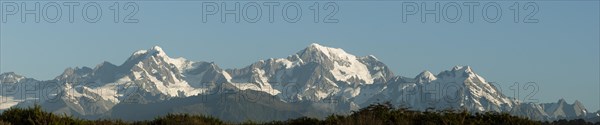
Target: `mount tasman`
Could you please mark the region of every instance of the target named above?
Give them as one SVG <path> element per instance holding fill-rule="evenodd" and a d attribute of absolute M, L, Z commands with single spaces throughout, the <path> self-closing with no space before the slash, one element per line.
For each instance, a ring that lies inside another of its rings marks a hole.
<path fill-rule="evenodd" d="M 128 120 L 144 120 L 171 113 L 205 114 L 232 121 L 240 121 L 253 120 L 257 121 L 282 120 L 304 116 L 321 118 L 330 114 L 345 114 L 374 103 L 388 101 L 395 105 L 415 110 L 467 110 L 471 112 L 507 112 L 514 115 L 531 118 L 535 120 L 584 119 L 591 121 L 598 121 L 600 111 L 590 112 L 579 101 L 569 104 L 562 99 L 554 103 L 534 103 L 522 102 L 506 96 L 468 66 L 455 66 L 436 75 L 426 70 L 415 77 L 397 76 L 382 62 L 372 55 L 361 57 L 350 54 L 339 48 L 326 47 L 318 44 L 312 44 L 304 49 L 285 58 L 262 60 L 240 69 L 221 69 L 216 63 L 191 61 L 183 58 L 171 58 L 158 46 L 145 50 L 136 51 L 120 66 L 105 61 L 95 67 L 67 68 L 62 74 L 51 80 L 37 80 L 9 72 L 0 75 L 1 86 L 0 93 L 0 110 L 5 110 L 11 107 L 27 107 L 38 103 L 47 111 L 59 114 L 67 114 L 89 119 L 110 118 L 118 118 Z"/>

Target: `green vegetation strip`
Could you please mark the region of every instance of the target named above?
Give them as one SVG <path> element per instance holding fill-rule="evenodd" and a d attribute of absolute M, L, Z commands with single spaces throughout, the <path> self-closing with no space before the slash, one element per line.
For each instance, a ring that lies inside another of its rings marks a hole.
<path fill-rule="evenodd" d="M 204 116 L 181 114 L 171 114 L 146 121 L 127 122 L 122 120 L 111 120 L 107 119 L 99 120 L 86 120 L 65 115 L 56 115 L 48 112 L 44 112 L 39 105 L 25 109 L 17 108 L 11 108 L 3 112 L 0 116 L 0 125 L 206 125 L 238 124 L 277 125 L 291 124 L 312 125 L 415 125 L 479 125 L 483 124 L 504 125 L 518 124 L 519 125 L 538 125 L 547 124 L 552 125 L 575 124 L 582 125 L 589 124 L 600 125 L 600 123 L 589 123 L 582 120 L 563 120 L 551 122 L 547 122 L 533 121 L 528 119 L 510 115 L 506 113 L 500 113 L 490 112 L 473 114 L 466 111 L 453 111 L 449 110 L 443 111 L 427 111 L 423 112 L 417 111 L 411 111 L 404 108 L 394 108 L 390 103 L 382 103 L 380 104 L 374 104 L 348 115 L 331 115 L 323 119 L 319 119 L 303 117 L 284 121 L 278 121 L 259 123 L 249 121 L 242 123 L 230 123 L 208 116 Z"/>

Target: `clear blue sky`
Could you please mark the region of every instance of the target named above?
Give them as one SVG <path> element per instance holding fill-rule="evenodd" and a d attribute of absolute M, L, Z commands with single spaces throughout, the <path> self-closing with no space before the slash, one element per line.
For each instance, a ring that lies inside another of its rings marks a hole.
<path fill-rule="evenodd" d="M 281 11 L 282 2 L 275 14 L 275 22 L 269 24 L 265 13 L 258 23 L 247 23 L 219 22 L 218 15 L 210 16 L 207 23 L 202 22 L 202 2 L 137 2 L 139 10 L 135 16 L 140 22 L 135 24 L 113 23 L 111 12 L 108 7 L 112 3 L 98 2 L 103 8 L 103 16 L 98 23 L 87 23 L 82 20 L 80 11 L 76 11 L 75 23 L 68 23 L 66 12 L 58 23 L 34 23 L 30 21 L 22 24 L 19 16 L 9 16 L 6 23 L 1 23 L 0 72 L 12 71 L 30 77 L 43 80 L 51 79 L 63 72 L 66 67 L 84 66 L 93 67 L 103 61 L 108 61 L 118 65 L 124 62 L 134 51 L 159 45 L 172 57 L 183 57 L 196 61 L 213 61 L 224 68 L 240 68 L 261 59 L 285 57 L 298 51 L 312 43 L 319 43 L 327 46 L 343 48 L 348 52 L 359 56 L 374 55 L 391 67 L 396 74 L 409 77 L 413 77 L 425 69 L 437 73 L 457 65 L 470 65 L 479 74 L 488 80 L 499 84 L 506 95 L 513 96 L 509 86 L 515 83 L 537 82 L 540 91 L 533 97 L 543 102 L 555 102 L 562 97 L 571 103 L 575 100 L 580 100 L 591 110 L 600 110 L 599 23 L 599 1 L 553 2 L 536 2 L 540 10 L 534 17 L 539 19 L 539 23 L 532 24 L 512 22 L 511 2 L 499 2 L 503 10 L 501 20 L 496 23 L 488 23 L 481 19 L 481 8 L 475 12 L 475 23 L 469 23 L 464 12 L 461 20 L 456 23 L 440 22 L 421 23 L 418 16 L 410 16 L 407 23 L 402 23 L 402 2 L 336 2 L 340 10 L 334 17 L 340 20 L 338 24 L 312 23 L 311 11 L 307 8 L 313 2 L 299 2 L 303 10 L 302 19 L 297 23 L 287 23 L 282 20 Z M 521 99 L 527 94 L 527 90 L 521 90 Z M 327 15 L 324 9 L 321 16 Z M 523 17 L 528 13 L 521 12 Z M 241 1 L 242 5 L 248 2 Z"/>

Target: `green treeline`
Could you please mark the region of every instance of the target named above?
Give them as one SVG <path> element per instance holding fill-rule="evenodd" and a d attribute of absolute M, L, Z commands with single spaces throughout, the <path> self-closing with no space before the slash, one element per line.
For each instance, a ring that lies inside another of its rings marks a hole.
<path fill-rule="evenodd" d="M 5 111 L 0 114 L 0 125 L 95 125 L 171 125 L 176 124 L 185 125 L 208 124 L 212 125 L 229 124 L 281 125 L 285 124 L 336 125 L 413 125 L 476 125 L 484 124 L 503 125 L 517 124 L 520 125 L 540 125 L 544 124 L 555 125 L 578 124 L 578 125 L 587 124 L 594 124 L 579 120 L 562 120 L 551 122 L 545 122 L 535 121 L 503 113 L 490 112 L 473 114 L 466 111 L 454 111 L 450 110 L 442 111 L 413 111 L 403 108 L 395 108 L 389 103 L 377 103 L 356 111 L 349 115 L 331 115 L 323 119 L 318 119 L 305 117 L 287 120 L 288 121 L 276 121 L 260 123 L 249 121 L 241 123 L 229 123 L 210 116 L 204 116 L 181 114 L 172 114 L 145 121 L 128 122 L 121 120 L 113 120 L 109 119 L 97 120 L 86 120 L 65 115 L 58 115 L 43 111 L 39 105 L 32 107 L 23 109 L 19 108 L 11 108 Z M 600 125 L 600 123 L 596 123 L 593 125 Z"/>

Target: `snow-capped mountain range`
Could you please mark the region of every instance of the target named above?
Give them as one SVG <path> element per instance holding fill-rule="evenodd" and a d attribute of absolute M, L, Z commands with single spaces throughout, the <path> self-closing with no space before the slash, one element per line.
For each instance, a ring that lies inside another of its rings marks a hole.
<path fill-rule="evenodd" d="M 51 80 L 42 81 L 22 76 L 11 72 L 0 74 L 1 87 L 0 92 L 0 111 L 15 106 L 23 107 L 30 106 L 36 103 L 42 105 L 46 110 L 62 114 L 70 114 L 90 119 L 103 118 L 123 118 L 127 120 L 150 119 L 165 113 L 191 113 L 206 114 L 235 121 L 256 120 L 277 120 L 303 116 L 323 116 L 333 113 L 346 113 L 377 102 L 389 101 L 396 105 L 416 110 L 444 109 L 467 110 L 473 112 L 484 112 L 488 111 L 505 112 L 537 120 L 549 120 L 581 118 L 591 120 L 599 120 L 599 112 L 589 112 L 579 101 L 569 104 L 562 99 L 555 103 L 523 103 L 503 95 L 496 87 L 489 83 L 469 66 L 457 66 L 436 75 L 428 71 L 424 71 L 413 78 L 395 75 L 385 64 L 372 55 L 360 57 L 350 54 L 339 48 L 326 47 L 318 44 L 312 44 L 302 50 L 285 58 L 261 60 L 250 65 L 239 69 L 221 69 L 216 63 L 191 61 L 183 58 L 171 58 L 158 46 L 145 50 L 136 51 L 120 66 L 105 61 L 93 68 L 86 67 L 68 68 L 62 74 Z M 129 112 L 145 112 L 146 115 L 125 115 Z"/>

